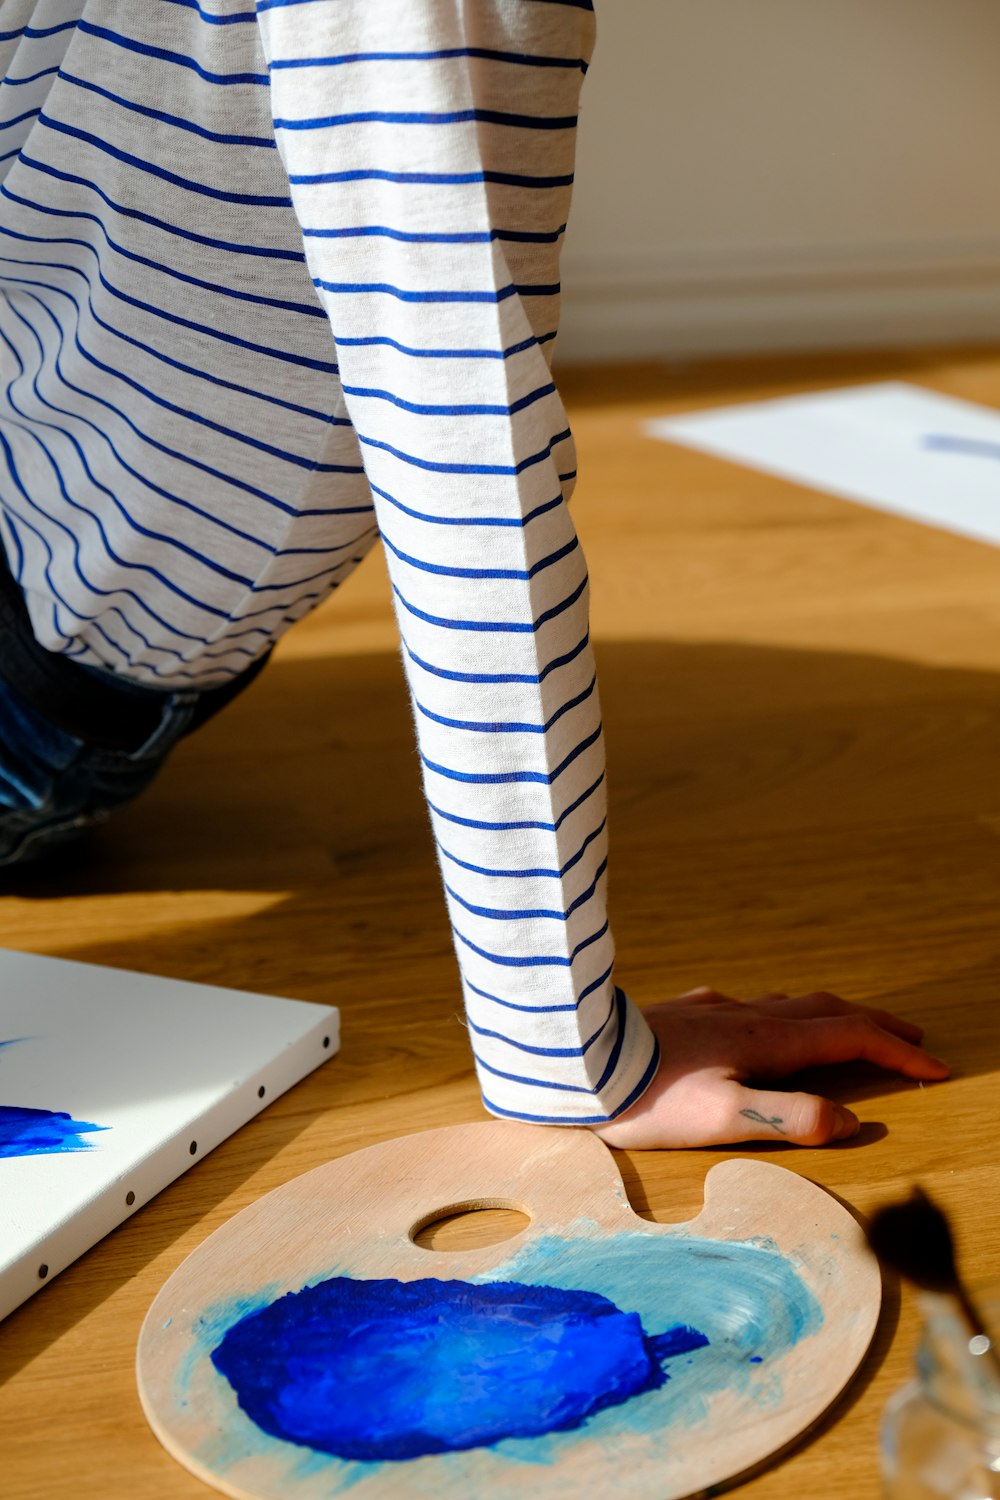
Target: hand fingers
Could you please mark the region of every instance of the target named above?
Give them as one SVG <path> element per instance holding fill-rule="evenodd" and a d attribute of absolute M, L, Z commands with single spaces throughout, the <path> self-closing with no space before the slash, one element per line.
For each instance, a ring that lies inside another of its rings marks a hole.
<path fill-rule="evenodd" d="M 913 1043 L 919 1043 L 923 1035 L 923 1028 L 883 1010 L 852 1004 L 835 995 L 822 991 L 802 996 L 767 995 L 750 1003 L 763 1013 L 790 1019 L 812 1019 L 843 1015 L 858 1014 L 870 1016 L 882 1029 Z"/>
<path fill-rule="evenodd" d="M 826 1098 L 806 1093 L 760 1091 L 733 1084 L 729 1096 L 735 1133 L 725 1136 L 728 1142 L 748 1140 L 782 1140 L 805 1146 L 818 1146 L 853 1136 L 860 1129 L 858 1119 L 852 1112 Z"/>
<path fill-rule="evenodd" d="M 806 1067 L 862 1060 L 917 1080 L 939 1080 L 947 1077 L 950 1070 L 947 1064 L 901 1036 L 881 1027 L 872 1015 L 855 1011 L 848 1015 L 795 1022 L 784 1028 L 769 1064 L 768 1073 L 778 1077 L 776 1069 L 791 1072 Z"/>
<path fill-rule="evenodd" d="M 679 999 L 697 1004 L 718 1005 L 718 1004 L 739 1005 L 749 1004 L 763 1006 L 775 1001 L 787 1001 L 790 997 L 784 992 L 769 992 L 749 1002 L 742 1001 L 707 986 L 700 986 L 682 994 Z"/>
<path fill-rule="evenodd" d="M 731 1005 L 743 1003 L 708 986 L 700 986 L 681 995 L 679 999 L 696 1004 L 717 1005 L 722 1004 Z"/>
<path fill-rule="evenodd" d="M 907 1041 L 917 1044 L 921 1042 L 924 1034 L 923 1028 L 903 1018 L 888 1012 L 872 1008 L 862 1007 L 862 1011 L 869 1016 L 883 1029 Z"/>

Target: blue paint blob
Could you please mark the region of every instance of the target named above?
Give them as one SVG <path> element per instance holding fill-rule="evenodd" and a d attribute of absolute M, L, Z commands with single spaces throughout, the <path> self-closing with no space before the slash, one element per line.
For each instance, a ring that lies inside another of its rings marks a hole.
<path fill-rule="evenodd" d="M 74 1120 L 68 1113 L 22 1107 L 0 1106 L 0 1158 L 44 1154 L 59 1154 L 91 1150 L 94 1143 L 81 1139 L 81 1135 L 109 1128 L 96 1124 Z"/>
<path fill-rule="evenodd" d="M 508 1282 L 360 1280 L 340 1276 L 282 1297 L 231 1326 L 210 1357 L 235 1390 L 240 1406 L 257 1426 L 273 1436 L 348 1460 L 401 1460 L 578 1428 L 593 1414 L 664 1385 L 668 1379 L 659 1361 L 706 1346 L 709 1340 L 696 1329 L 679 1324 L 652 1338 L 645 1334 L 640 1319 L 596 1292 Z"/>
<path fill-rule="evenodd" d="M 452 1486 L 468 1475 L 467 1495 L 478 1493 L 471 1476 L 480 1457 L 488 1455 L 531 1489 L 532 1478 L 587 1443 L 612 1453 L 621 1439 L 640 1440 L 651 1459 L 679 1444 L 712 1442 L 709 1420 L 715 1398 L 725 1391 L 744 1421 L 776 1411 L 796 1394 L 785 1382 L 783 1358 L 790 1349 L 820 1333 L 824 1323 L 822 1307 L 802 1276 L 798 1258 L 765 1239 L 725 1242 L 651 1229 L 623 1231 L 610 1240 L 583 1216 L 559 1233 L 533 1237 L 488 1272 L 470 1276 L 471 1287 L 507 1282 L 577 1293 L 582 1288 L 594 1288 L 619 1309 L 629 1309 L 654 1338 L 679 1324 L 698 1331 L 707 1344 L 680 1355 L 669 1364 L 669 1381 L 594 1411 L 577 1426 L 496 1440 L 488 1445 L 419 1460 L 412 1484 L 428 1465 L 441 1464 Z M 283 1283 L 250 1284 L 202 1307 L 193 1320 L 190 1346 L 177 1372 L 176 1398 L 191 1409 L 205 1407 L 205 1374 L 214 1377 L 211 1435 L 199 1453 L 217 1473 L 238 1472 L 251 1456 L 272 1465 L 290 1495 L 308 1480 L 333 1500 L 349 1500 L 349 1492 L 379 1473 L 383 1483 L 407 1485 L 410 1475 L 393 1456 L 352 1461 L 267 1428 L 237 1409 L 238 1394 L 210 1363 L 228 1332 L 282 1299 Z M 476 1400 L 474 1382 L 450 1369 L 443 1376 L 435 1369 L 427 1381 L 448 1381 L 457 1402 Z M 265 1326 L 242 1351 L 252 1366 L 266 1363 L 270 1335 Z M 333 1259 L 317 1266 L 310 1286 L 348 1273 L 348 1268 Z M 433 1494 L 430 1469 L 420 1491 Z"/>

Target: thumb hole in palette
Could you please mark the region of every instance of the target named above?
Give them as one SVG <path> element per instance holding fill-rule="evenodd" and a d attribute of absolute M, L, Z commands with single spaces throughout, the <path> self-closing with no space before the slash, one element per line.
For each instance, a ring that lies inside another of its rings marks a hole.
<path fill-rule="evenodd" d="M 469 1250 L 489 1246 L 507 1241 L 528 1228 L 531 1222 L 530 1214 L 526 1207 L 506 1199 L 491 1197 L 441 1208 L 417 1221 L 409 1231 L 409 1239 L 421 1249 L 442 1252 Z"/>

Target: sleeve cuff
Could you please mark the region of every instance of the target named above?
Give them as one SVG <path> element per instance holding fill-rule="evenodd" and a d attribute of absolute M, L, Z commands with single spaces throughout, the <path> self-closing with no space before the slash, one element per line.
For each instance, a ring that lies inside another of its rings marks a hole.
<path fill-rule="evenodd" d="M 599 1125 L 611 1121 L 631 1107 L 648 1088 L 657 1071 L 660 1059 L 659 1044 L 640 1011 L 621 989 L 615 989 L 615 1036 L 601 1076 L 595 1083 L 573 1083 L 502 1071 L 477 1055 L 476 1066 L 485 1107 L 492 1115 L 534 1123 L 562 1125 Z"/>

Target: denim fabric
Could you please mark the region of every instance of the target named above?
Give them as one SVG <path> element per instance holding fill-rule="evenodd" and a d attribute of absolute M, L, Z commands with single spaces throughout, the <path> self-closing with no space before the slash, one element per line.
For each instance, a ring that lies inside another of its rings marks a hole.
<path fill-rule="evenodd" d="M 36 858 L 108 818 L 111 811 L 136 797 L 149 784 L 191 721 L 198 695 L 187 693 L 164 694 L 161 724 L 143 746 L 131 753 L 90 746 L 52 724 L 0 680 L 0 866 Z"/>

